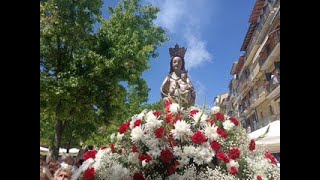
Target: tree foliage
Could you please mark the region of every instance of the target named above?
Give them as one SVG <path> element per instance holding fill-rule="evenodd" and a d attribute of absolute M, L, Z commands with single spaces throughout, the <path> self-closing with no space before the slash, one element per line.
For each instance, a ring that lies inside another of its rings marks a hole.
<path fill-rule="evenodd" d="M 40 94 L 41 136 L 53 139 L 50 146 L 53 152 L 53 158 L 57 160 L 58 150 L 62 142 L 70 136 L 74 137 L 74 141 L 85 138 L 99 126 L 120 120 L 123 116 L 123 111 L 133 99 L 120 82 L 127 82 L 134 95 L 136 106 L 146 101 L 149 91 L 146 82 L 141 78 L 142 72 L 149 68 L 149 59 L 157 57 L 156 48 L 166 41 L 165 32 L 161 27 L 156 26 L 153 22 L 159 9 L 149 5 L 142 6 L 139 0 L 122 0 L 116 8 L 109 8 L 110 19 L 103 19 L 100 11 L 102 0 L 49 0 L 40 2 Z M 96 32 L 93 27 L 96 22 L 100 22 L 101 26 Z"/>

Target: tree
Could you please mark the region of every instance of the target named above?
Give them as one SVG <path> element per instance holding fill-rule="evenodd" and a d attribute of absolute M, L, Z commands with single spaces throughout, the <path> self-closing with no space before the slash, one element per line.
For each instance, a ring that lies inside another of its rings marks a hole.
<path fill-rule="evenodd" d="M 102 19 L 100 9 L 102 5 L 102 0 L 83 0 L 79 1 L 69 0 L 49 0 L 40 3 L 40 106 L 42 126 L 44 134 L 46 124 L 54 127 L 54 138 L 51 142 L 50 147 L 53 159 L 58 159 L 58 150 L 61 145 L 63 135 L 67 132 L 77 132 L 74 128 L 80 128 L 76 124 L 83 124 L 82 128 L 87 128 L 88 124 L 97 124 L 92 127 L 117 120 L 122 114 L 127 94 L 126 90 L 119 82 L 128 82 L 129 86 L 137 87 L 142 93 L 138 95 L 143 99 L 148 91 L 145 81 L 141 78 L 142 72 L 149 68 L 149 59 L 157 57 L 156 48 L 167 40 L 165 36 L 165 31 L 160 27 L 155 26 L 153 22 L 159 9 L 149 5 L 141 6 L 139 0 L 122 0 L 115 9 L 109 8 L 111 19 Z M 101 22 L 101 28 L 95 32 L 92 26 L 97 22 Z"/>

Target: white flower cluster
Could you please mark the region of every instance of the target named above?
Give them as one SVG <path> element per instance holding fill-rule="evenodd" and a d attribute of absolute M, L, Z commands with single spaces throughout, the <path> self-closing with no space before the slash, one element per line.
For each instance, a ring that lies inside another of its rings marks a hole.
<path fill-rule="evenodd" d="M 250 179 L 256 179 L 259 175 L 262 179 L 271 178 L 275 180 L 280 178 L 280 169 L 268 161 L 264 154 L 263 149 L 256 148 L 253 152 L 249 150 L 249 144 L 250 142 L 244 129 L 237 125 L 237 120 L 230 118 L 220 113 L 220 107 L 213 107 L 209 116 L 206 111 L 195 107 L 184 110 L 177 104 L 173 103 L 163 111 L 144 111 L 139 114 L 135 115 L 127 122 L 123 124 L 117 134 L 113 134 L 111 139 L 116 143 L 111 148 L 99 149 L 94 159 L 89 159 L 83 163 L 87 168 L 92 167 L 96 173 L 96 179 L 132 179 L 133 175 L 142 176 L 147 179 L 162 179 L 165 172 L 166 179 L 217 179 L 236 180 L 240 177 Z M 231 148 L 237 148 L 240 152 L 240 156 L 236 158 L 228 153 Z M 198 168 L 195 165 L 201 166 L 202 169 L 200 173 Z M 218 115 L 220 119 L 215 119 Z M 239 163 L 244 161 L 247 163 Z"/>

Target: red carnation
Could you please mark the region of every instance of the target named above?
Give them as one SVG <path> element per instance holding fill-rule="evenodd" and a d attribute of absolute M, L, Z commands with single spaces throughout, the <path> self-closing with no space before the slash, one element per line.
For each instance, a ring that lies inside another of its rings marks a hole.
<path fill-rule="evenodd" d="M 217 129 L 217 133 L 223 138 L 227 138 L 228 137 L 228 133 L 223 130 L 222 128 L 218 127 Z"/>
<path fill-rule="evenodd" d="M 217 157 L 219 160 L 223 160 L 226 156 L 227 155 L 223 152 L 219 152 L 218 154 L 217 152 Z"/>
<path fill-rule="evenodd" d="M 228 119 L 236 125 L 234 126 L 238 126 L 239 125 L 239 121 L 235 118 L 231 117 Z"/>
<path fill-rule="evenodd" d="M 152 160 L 152 157 L 151 156 L 146 154 L 147 155 L 143 154 L 139 154 L 138 158 L 142 161 L 146 160 L 144 161 L 147 162 L 147 163 Z"/>
<path fill-rule="evenodd" d="M 89 168 L 87 169 L 86 169 L 83 175 L 83 179 L 86 180 L 94 180 L 95 176 L 95 169 L 93 168 Z"/>
<path fill-rule="evenodd" d="M 170 165 L 167 170 L 168 174 L 169 175 L 174 174 L 176 171 L 176 165 Z"/>
<path fill-rule="evenodd" d="M 112 144 L 110 147 L 111 151 L 114 152 L 115 150 L 115 144 Z"/>
<path fill-rule="evenodd" d="M 229 152 L 229 157 L 234 160 L 238 158 L 239 158 L 240 154 L 240 150 L 237 148 L 232 148 L 234 149 L 230 149 Z"/>
<path fill-rule="evenodd" d="M 216 122 L 213 121 L 215 120 L 210 118 L 208 121 L 209 122 L 211 126 Z"/>
<path fill-rule="evenodd" d="M 262 180 L 262 177 L 261 176 L 257 176 L 257 180 Z"/>
<path fill-rule="evenodd" d="M 267 151 L 265 154 L 265 157 L 271 160 L 272 163 L 276 165 L 277 164 L 277 160 L 272 154 Z"/>
<path fill-rule="evenodd" d="M 83 159 L 84 161 L 90 158 L 95 159 L 95 155 L 97 154 L 97 150 L 92 150 L 88 151 L 84 154 Z"/>
<path fill-rule="evenodd" d="M 140 120 L 136 120 L 134 123 L 134 127 L 139 126 L 141 125 L 142 121 L 143 120 L 138 119 Z"/>
<path fill-rule="evenodd" d="M 201 144 L 205 142 L 206 142 L 206 138 L 204 134 L 202 132 L 198 131 L 195 133 L 194 134 L 192 138 L 192 142 L 196 144 Z"/>
<path fill-rule="evenodd" d="M 163 149 L 161 152 L 161 156 L 162 162 L 167 164 L 170 163 L 170 162 L 174 157 L 173 153 L 168 149 L 163 150 L 165 149 Z"/>
<path fill-rule="evenodd" d="M 120 127 L 118 131 L 121 135 L 122 134 L 126 132 L 129 128 L 130 124 L 128 121 L 127 123 L 123 123 Z"/>
<path fill-rule="evenodd" d="M 199 110 L 193 110 L 190 112 L 190 116 L 192 116 L 193 117 L 197 112 L 198 114 Z"/>
<path fill-rule="evenodd" d="M 212 141 L 211 144 L 210 143 L 212 149 L 216 152 L 218 152 L 221 147 L 221 144 L 220 143 L 216 141 Z"/>
<path fill-rule="evenodd" d="M 215 114 L 216 121 L 217 120 L 224 121 L 225 117 L 224 118 L 224 114 L 223 114 L 219 112 Z"/>
<path fill-rule="evenodd" d="M 173 117 L 170 115 L 168 115 L 165 119 L 165 120 L 166 123 L 170 123 L 172 121 Z"/>
<path fill-rule="evenodd" d="M 99 149 L 103 150 L 107 148 L 106 146 L 103 146 Z"/>
<path fill-rule="evenodd" d="M 249 146 L 249 150 L 251 151 L 255 150 L 255 140 L 253 139 L 251 139 Z"/>
<path fill-rule="evenodd" d="M 155 132 L 155 136 L 158 138 L 162 138 L 163 134 L 164 136 L 165 128 L 164 127 L 160 127 L 156 129 Z"/>
<path fill-rule="evenodd" d="M 236 175 L 238 173 L 238 169 L 236 167 L 232 166 L 230 169 L 230 173 L 233 175 Z"/>
<path fill-rule="evenodd" d="M 145 179 L 142 173 L 135 173 L 133 176 L 133 180 L 145 180 Z"/>
<path fill-rule="evenodd" d="M 152 113 L 158 118 L 161 114 L 161 112 L 160 111 L 156 111 Z"/>
<path fill-rule="evenodd" d="M 226 155 L 223 159 L 223 160 L 225 163 L 229 163 L 230 162 L 230 158 L 227 156 Z"/>
<path fill-rule="evenodd" d="M 137 146 L 134 145 L 132 148 L 132 152 L 138 152 L 138 150 Z"/>

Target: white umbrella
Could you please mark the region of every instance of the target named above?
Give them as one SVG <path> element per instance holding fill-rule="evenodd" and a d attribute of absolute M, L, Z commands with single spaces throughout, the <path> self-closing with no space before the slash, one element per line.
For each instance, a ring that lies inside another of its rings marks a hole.
<path fill-rule="evenodd" d="M 249 134 L 249 137 L 253 139 L 255 139 L 262 135 L 267 131 L 267 130 L 269 126 L 269 130 L 268 132 L 263 138 L 259 138 L 256 142 L 257 145 L 264 145 L 269 149 L 271 153 L 279 153 L 280 151 L 280 120 L 277 120 L 272 122 L 266 126 L 255 131 Z"/>

